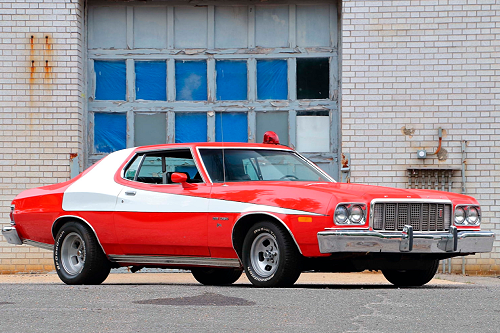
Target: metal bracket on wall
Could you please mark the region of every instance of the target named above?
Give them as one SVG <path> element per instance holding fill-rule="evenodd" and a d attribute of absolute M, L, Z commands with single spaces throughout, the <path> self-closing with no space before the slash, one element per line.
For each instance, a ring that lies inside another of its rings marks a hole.
<path fill-rule="evenodd" d="M 418 189 L 431 189 L 451 192 L 452 188 L 452 178 L 454 172 L 461 169 L 455 168 L 429 167 L 416 166 L 418 167 L 411 167 L 407 168 L 408 177 L 408 181 L 407 188 Z"/>
<path fill-rule="evenodd" d="M 350 154 L 348 153 L 342 153 L 341 156 L 342 160 L 341 161 L 341 172 L 340 176 L 341 178 L 341 182 L 348 183 L 350 183 L 351 170 L 350 163 Z"/>

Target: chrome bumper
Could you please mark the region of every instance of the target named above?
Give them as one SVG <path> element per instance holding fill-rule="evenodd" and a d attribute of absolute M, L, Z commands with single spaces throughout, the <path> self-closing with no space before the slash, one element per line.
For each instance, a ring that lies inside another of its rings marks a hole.
<path fill-rule="evenodd" d="M 4 236 L 8 243 L 16 245 L 22 245 L 23 243 L 20 238 L 15 227 L 11 226 L 7 227 L 3 227 L 2 231 L 2 235 Z"/>
<path fill-rule="evenodd" d="M 321 254 L 322 253 L 355 252 L 408 253 L 467 253 L 490 252 L 492 249 L 495 236 L 494 232 L 480 231 L 457 231 L 457 227 L 451 226 L 449 232 L 413 232 L 412 226 L 406 225 L 402 232 L 382 232 L 367 230 L 330 230 L 319 232 L 317 235 Z"/>

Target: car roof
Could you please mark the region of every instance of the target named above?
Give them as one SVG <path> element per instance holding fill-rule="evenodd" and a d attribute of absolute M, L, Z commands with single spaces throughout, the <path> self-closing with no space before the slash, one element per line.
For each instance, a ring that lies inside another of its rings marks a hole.
<path fill-rule="evenodd" d="M 200 142 L 196 143 L 179 143 L 167 144 L 155 145 L 136 147 L 135 152 L 148 151 L 152 151 L 168 149 L 177 148 L 194 148 L 192 149 L 201 148 L 238 148 L 247 149 L 256 148 L 261 149 L 265 148 L 270 149 L 280 149 L 293 151 L 293 149 L 287 146 L 271 144 L 253 143 L 229 142 Z"/>

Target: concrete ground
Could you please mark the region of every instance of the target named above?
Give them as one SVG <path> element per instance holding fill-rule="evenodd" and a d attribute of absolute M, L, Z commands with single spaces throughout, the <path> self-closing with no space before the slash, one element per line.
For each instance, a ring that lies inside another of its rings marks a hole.
<path fill-rule="evenodd" d="M 363 272 L 361 273 L 303 273 L 295 284 L 299 285 L 391 285 L 380 272 Z M 142 272 L 132 273 L 123 272 L 111 273 L 104 283 L 105 284 L 197 284 L 198 283 L 189 272 Z M 466 276 L 446 274 L 437 274 L 434 279 L 427 284 L 430 285 L 476 284 L 487 285 L 500 285 L 500 278 L 496 277 Z M 47 274 L 22 274 L 0 275 L 0 284 L 62 284 L 56 273 L 49 273 Z M 235 284 L 244 285 L 250 285 L 250 283 L 244 274 Z"/>
<path fill-rule="evenodd" d="M 296 333 L 327 332 L 376 333 L 468 332 L 497 333 L 500 326 L 500 278 L 438 274 L 428 285 L 416 288 L 397 288 L 388 283 L 380 273 L 304 273 L 293 288 L 253 288 L 244 276 L 233 286 L 204 286 L 196 282 L 189 272 L 138 272 L 133 274 L 124 270 L 115 270 L 102 286 L 72 286 L 63 284 L 56 274 L 30 274 L 0 275 L 0 332 L 109 332 L 113 333 L 134 332 L 210 332 L 219 333 L 250 332 L 292 332 Z"/>

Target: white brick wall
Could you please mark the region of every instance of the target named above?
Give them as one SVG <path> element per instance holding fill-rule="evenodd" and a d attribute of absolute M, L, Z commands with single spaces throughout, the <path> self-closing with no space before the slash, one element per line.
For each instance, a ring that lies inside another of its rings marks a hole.
<path fill-rule="evenodd" d="M 408 165 L 443 165 L 461 168 L 461 141 L 467 140 L 467 193 L 476 197 L 482 203 L 484 220 L 483 228 L 500 232 L 500 125 L 500 5 L 494 0 L 351 1 L 343 1 L 342 84 L 342 151 L 351 153 L 352 181 L 405 188 L 407 182 L 406 169 Z M 84 84 L 84 67 L 83 1 L 55 0 L 2 0 L 0 4 L 0 223 L 8 223 L 9 205 L 14 196 L 23 189 L 68 180 L 70 153 L 83 155 L 83 132 L 85 124 L 83 112 Z M 0 272 L 52 270 L 51 253 L 31 247 L 15 247 L 7 245 L 0 236 Z M 494 253 L 467 257 L 467 271 L 471 273 L 500 273 L 500 244 L 497 240 Z M 446 131 L 442 147 L 448 151 L 448 159 L 440 162 L 432 155 L 424 161 L 416 159 L 416 149 L 425 148 L 430 152 L 437 148 L 437 127 Z M 461 178 L 458 172 L 454 178 L 454 191 L 459 192 Z M 453 269 L 460 270 L 461 259 L 455 259 Z M 411 136 L 403 134 L 403 129 L 414 131 Z"/>
<path fill-rule="evenodd" d="M 466 193 L 480 200 L 483 212 L 483 228 L 500 233 L 500 86 L 500 4 L 495 0 L 352 1 L 343 1 L 342 86 L 342 150 L 351 154 L 352 181 L 405 188 L 407 183 L 406 168 L 410 165 L 425 165 L 461 167 L 461 141 L 466 139 Z M 500 241 L 496 241 L 493 253 L 467 257 L 467 273 L 500 273 Z M 438 147 L 438 127 L 444 128 L 443 146 L 449 153 L 444 162 L 431 155 L 425 161 L 416 159 L 416 150 L 422 148 L 432 153 Z M 461 174 L 457 171 L 454 178 L 454 192 L 460 192 Z M 461 271 L 461 259 L 455 259 L 452 266 L 455 271 Z M 402 127 L 415 131 L 412 136 L 403 134 Z"/>
<path fill-rule="evenodd" d="M 64 181 L 69 178 L 69 160 L 71 152 L 82 155 L 82 122 L 83 65 L 82 52 L 83 38 L 82 13 L 83 1 L 47 0 L 2 0 L 0 4 L 0 217 L 0 224 L 7 224 L 10 203 L 16 194 L 27 188 Z M 44 271 L 53 269 L 52 253 L 31 247 L 16 247 L 8 245 L 0 235 L 0 273 L 19 271 Z"/>

